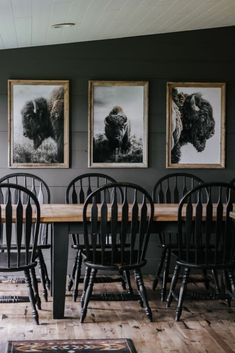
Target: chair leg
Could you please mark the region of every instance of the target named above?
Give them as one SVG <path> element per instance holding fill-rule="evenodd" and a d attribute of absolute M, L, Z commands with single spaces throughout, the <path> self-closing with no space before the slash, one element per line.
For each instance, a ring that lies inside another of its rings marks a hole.
<path fill-rule="evenodd" d="M 172 278 L 171 282 L 168 296 L 166 302 L 167 300 L 166 307 L 170 307 L 172 301 L 173 295 L 178 279 L 180 267 L 178 264 L 176 264 Z"/>
<path fill-rule="evenodd" d="M 38 282 L 36 276 L 35 268 L 33 267 L 31 270 L 32 280 L 32 284 L 35 295 L 35 301 L 37 306 L 40 311 L 41 309 L 41 300 L 39 295 L 38 286 Z"/>
<path fill-rule="evenodd" d="M 148 302 L 147 294 L 145 286 L 143 280 L 142 274 L 140 270 L 139 269 L 134 271 L 137 284 L 137 287 L 144 306 L 146 315 L 151 322 L 152 322 L 152 312 Z"/>
<path fill-rule="evenodd" d="M 71 290 L 73 286 L 75 276 L 77 267 L 77 262 L 78 252 L 77 250 L 76 254 L 73 267 L 72 272 L 68 285 L 68 291 L 72 291 Z"/>
<path fill-rule="evenodd" d="M 202 270 L 204 281 L 206 291 L 207 289 L 208 291 L 210 287 L 209 284 L 210 282 L 208 277 L 207 274 L 207 270 L 205 269 Z"/>
<path fill-rule="evenodd" d="M 47 267 L 44 259 L 43 252 L 42 255 L 42 261 L 44 272 L 44 276 L 46 283 L 47 289 L 50 290 L 51 288 L 51 282 L 49 277 Z"/>
<path fill-rule="evenodd" d="M 235 299 L 235 283 L 233 275 L 231 270 L 228 270 L 227 272 L 229 281 L 230 283 L 232 297 Z"/>
<path fill-rule="evenodd" d="M 216 294 L 219 294 L 220 292 L 220 288 L 218 276 L 217 270 L 213 269 L 211 270 L 215 286 L 215 290 Z"/>
<path fill-rule="evenodd" d="M 123 290 L 126 290 L 127 288 L 126 283 L 126 279 L 124 273 L 123 269 L 122 271 L 121 269 L 119 273 L 121 277 L 121 283 Z"/>
<path fill-rule="evenodd" d="M 43 295 L 46 302 L 48 301 L 48 291 L 47 291 L 45 275 L 44 264 L 46 267 L 43 257 L 42 251 L 39 247 L 38 249 L 38 253 L 39 265 L 41 277 L 41 281 L 43 289 Z"/>
<path fill-rule="evenodd" d="M 137 279 L 136 272 L 134 272 L 135 280 L 137 289 L 139 296 L 139 300 L 138 300 L 141 307 L 142 309 L 144 306 L 144 304 L 142 298 L 140 294 L 140 288 L 139 283 Z"/>
<path fill-rule="evenodd" d="M 131 284 L 130 275 L 130 271 L 123 271 L 124 281 L 125 279 L 126 288 L 129 294 L 133 294 L 133 290 Z"/>
<path fill-rule="evenodd" d="M 158 268 L 156 276 L 153 282 L 152 289 L 155 290 L 158 284 L 159 279 L 161 275 L 163 267 L 165 260 L 166 255 L 167 247 L 165 246 L 162 251 L 160 262 L 158 266 Z"/>
<path fill-rule="evenodd" d="M 25 276 L 26 284 L 28 288 L 30 303 L 31 301 L 32 311 L 32 315 L 37 325 L 39 324 L 39 318 L 37 308 L 36 310 L 35 299 L 34 294 L 31 281 L 30 272 L 29 270 L 25 270 L 24 272 Z"/>
<path fill-rule="evenodd" d="M 162 283 L 161 292 L 161 301 L 165 301 L 167 288 L 167 284 L 169 277 L 169 271 L 171 256 L 171 252 L 170 248 L 167 248 L 165 256 L 165 260 L 164 267 Z"/>
<path fill-rule="evenodd" d="M 79 282 L 81 275 L 82 258 L 82 254 L 81 250 L 78 250 L 77 256 L 76 259 L 76 268 L 74 280 L 74 287 L 73 296 L 74 302 L 76 302 L 78 295 L 78 288 Z"/>
<path fill-rule="evenodd" d="M 83 292 L 81 298 L 81 307 L 82 309 L 84 305 L 84 301 L 87 288 L 89 283 L 90 273 L 91 273 L 91 269 L 90 267 L 86 267 L 85 270 L 84 279 L 83 288 Z"/>
<path fill-rule="evenodd" d="M 188 267 L 185 267 L 183 276 L 182 283 L 180 289 L 178 302 L 176 310 L 176 314 L 175 319 L 177 321 L 179 321 L 180 317 L 181 317 L 182 309 L 183 302 L 184 298 L 187 288 L 187 284 L 189 276 L 190 270 Z"/>
<path fill-rule="evenodd" d="M 92 268 L 90 272 L 89 282 L 85 293 L 84 303 L 81 309 L 81 313 L 80 322 L 83 323 L 86 316 L 88 304 L 92 294 L 93 288 L 94 283 L 97 271 L 96 269 Z"/>

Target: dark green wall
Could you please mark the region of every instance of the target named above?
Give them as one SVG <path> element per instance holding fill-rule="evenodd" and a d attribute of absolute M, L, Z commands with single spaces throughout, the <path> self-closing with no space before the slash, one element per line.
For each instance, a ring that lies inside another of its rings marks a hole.
<path fill-rule="evenodd" d="M 149 80 L 149 169 L 102 169 L 102 171 L 120 180 L 126 180 L 138 183 L 150 190 L 158 178 L 167 173 L 173 171 L 165 169 L 166 111 L 166 81 L 185 81 L 226 82 L 226 168 L 219 170 L 190 170 L 207 181 L 212 180 L 229 180 L 235 176 L 235 31 L 235 27 L 192 31 L 121 39 L 39 47 L 5 50 L 0 50 L 0 176 L 10 172 L 7 166 L 7 120 L 7 79 L 68 79 L 70 83 L 70 150 L 71 160 L 70 169 L 31 169 L 30 172 L 35 172 L 46 180 L 51 188 L 53 201 L 61 203 L 64 199 L 64 190 L 69 181 L 77 175 L 88 171 L 87 164 L 87 152 L 88 80 Z M 155 247 L 150 257 L 154 257 Z"/>

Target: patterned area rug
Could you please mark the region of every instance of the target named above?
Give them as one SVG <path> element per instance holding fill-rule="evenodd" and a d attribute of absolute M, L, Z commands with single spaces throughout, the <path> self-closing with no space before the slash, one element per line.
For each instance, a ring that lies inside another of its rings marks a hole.
<path fill-rule="evenodd" d="M 101 352 L 108 353 L 137 353 L 132 342 L 130 339 L 89 339 L 87 340 L 44 340 L 22 341 L 9 341 L 7 353 L 72 353 L 97 353 Z"/>

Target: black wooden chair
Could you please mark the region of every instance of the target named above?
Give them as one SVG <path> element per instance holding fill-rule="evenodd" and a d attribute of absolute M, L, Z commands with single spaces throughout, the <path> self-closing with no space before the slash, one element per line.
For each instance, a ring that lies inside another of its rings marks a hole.
<path fill-rule="evenodd" d="M 23 186 L 29 190 L 38 198 L 39 204 L 50 203 L 51 199 L 50 192 L 48 185 L 39 177 L 35 175 L 27 173 L 20 173 L 15 173 L 9 174 L 5 176 L 0 179 L 0 183 L 12 183 Z M 45 224 L 41 224 L 40 226 L 38 244 L 38 256 L 41 279 L 43 290 L 43 295 L 46 301 L 48 301 L 48 289 L 50 289 L 50 281 L 46 264 L 44 259 L 43 250 L 51 248 L 50 239 L 51 241 L 51 232 L 52 230 L 51 225 Z"/>
<path fill-rule="evenodd" d="M 154 206 L 150 195 L 141 187 L 137 185 L 128 183 L 117 183 L 103 186 L 89 195 L 85 201 L 83 213 L 85 253 L 85 273 L 83 294 L 81 298 L 81 314 L 80 321 L 83 322 L 86 316 L 89 301 L 91 297 L 94 283 L 98 271 L 109 271 L 134 273 L 139 297 L 142 306 L 144 307 L 147 316 L 152 322 L 152 313 L 148 302 L 147 295 L 142 276 L 141 269 L 146 263 L 145 257 L 149 239 L 151 222 L 152 222 L 154 211 Z M 98 206 L 97 201 L 101 202 Z M 109 210 L 108 204 L 111 205 Z"/>
<path fill-rule="evenodd" d="M 186 173 L 173 173 L 164 176 L 158 180 L 153 189 L 153 194 L 152 194 L 154 203 L 162 203 L 166 204 L 173 203 L 178 203 L 185 194 L 190 190 L 203 182 L 200 178 L 192 174 Z M 158 267 L 156 276 L 153 282 L 153 290 L 155 290 L 158 284 L 159 279 L 161 282 L 161 300 L 164 301 L 166 297 L 167 283 L 169 279 L 169 273 L 171 258 L 171 250 L 175 248 L 176 244 L 176 234 L 172 233 L 163 233 L 163 232 L 159 234 L 162 250 L 160 262 Z"/>
<path fill-rule="evenodd" d="M 71 204 L 84 204 L 86 197 L 90 195 L 94 191 L 107 183 L 111 183 L 116 182 L 113 178 L 107 175 L 99 173 L 87 173 L 78 176 L 71 181 L 68 186 L 66 190 L 66 203 Z M 76 254 L 71 276 L 68 284 L 68 288 L 69 292 L 73 286 L 73 296 L 75 302 L 78 296 L 78 286 L 81 279 L 82 253 L 84 247 L 83 234 L 72 234 L 72 248 L 76 250 Z"/>
<path fill-rule="evenodd" d="M 35 321 L 38 325 L 39 320 L 36 303 L 40 309 L 40 300 L 38 292 L 37 281 L 35 272 L 37 254 L 38 250 L 37 244 L 40 225 L 40 206 L 38 200 L 32 192 L 21 186 L 9 183 L 5 184 L 0 184 L 0 273 L 18 273 L 20 270 L 24 272 L 26 284 L 29 292 L 29 297 L 32 307 L 32 314 Z"/>
<path fill-rule="evenodd" d="M 230 184 L 233 186 L 235 186 L 235 178 L 234 178 L 230 180 Z M 235 203 L 235 192 L 233 192 L 232 195 L 232 202 Z M 234 264 L 233 273 L 235 273 L 235 257 L 233 261 Z"/>
<path fill-rule="evenodd" d="M 235 284 L 232 272 L 233 261 L 235 253 L 235 230 L 234 223 L 229 214 L 233 207 L 231 194 L 235 192 L 235 187 L 227 183 L 206 183 L 196 187 L 184 196 L 179 205 L 178 212 L 178 247 L 176 264 L 167 300 L 167 307 L 171 305 L 172 298 L 175 294 L 175 290 L 181 268 L 183 272 L 182 282 L 180 287 L 175 319 L 178 321 L 181 315 L 183 302 L 186 292 L 189 276 L 191 271 L 196 270 L 211 271 L 214 275 L 214 284 L 210 289 L 210 298 L 219 298 L 228 300 L 229 306 L 232 297 L 235 297 Z M 218 274 L 220 274 L 221 281 L 220 282 Z"/>
<path fill-rule="evenodd" d="M 233 186 L 235 186 L 235 178 L 231 179 L 229 183 Z M 233 201 L 235 204 L 235 196 L 233 192 L 232 195 Z"/>

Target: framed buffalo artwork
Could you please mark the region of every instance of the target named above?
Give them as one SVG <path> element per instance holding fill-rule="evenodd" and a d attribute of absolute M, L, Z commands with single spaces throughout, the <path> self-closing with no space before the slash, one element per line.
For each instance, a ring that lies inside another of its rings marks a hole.
<path fill-rule="evenodd" d="M 89 121 L 88 166 L 94 168 L 125 168 L 148 167 L 147 141 L 148 137 L 148 82 L 144 81 L 89 81 Z"/>
<path fill-rule="evenodd" d="M 69 81 L 51 80 L 8 80 L 8 107 L 9 115 L 8 119 L 9 125 L 9 167 L 16 168 L 69 168 Z"/>
<path fill-rule="evenodd" d="M 225 168 L 225 83 L 173 82 L 168 82 L 167 87 L 167 154 L 166 158 L 167 162 L 167 168 Z"/>

